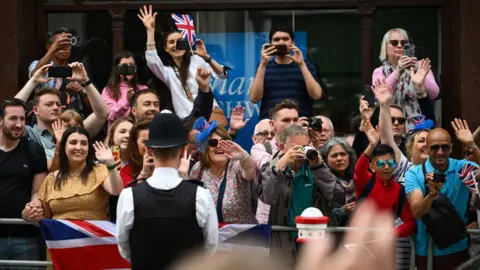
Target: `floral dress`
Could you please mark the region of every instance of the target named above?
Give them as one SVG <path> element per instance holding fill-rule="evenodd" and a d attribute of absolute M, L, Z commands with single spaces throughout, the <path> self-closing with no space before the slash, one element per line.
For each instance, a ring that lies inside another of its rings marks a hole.
<path fill-rule="evenodd" d="M 248 224 L 257 224 L 251 205 L 251 194 L 250 181 L 242 178 L 241 174 L 240 161 L 230 161 L 227 170 L 226 184 L 222 207 L 223 223 Z M 210 169 L 204 168 L 202 169 L 200 162 L 197 162 L 191 170 L 189 178 L 199 180 L 205 184 L 205 188 L 211 193 L 215 205 L 217 205 L 220 185 L 225 175 L 218 176 L 212 175 Z"/>

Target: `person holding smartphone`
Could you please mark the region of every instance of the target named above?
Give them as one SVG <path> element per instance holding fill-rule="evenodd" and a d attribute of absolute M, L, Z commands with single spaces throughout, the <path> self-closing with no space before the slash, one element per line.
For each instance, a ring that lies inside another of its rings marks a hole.
<path fill-rule="evenodd" d="M 199 92 L 199 86 L 195 79 L 195 75 L 199 67 L 206 69 L 212 74 L 214 78 L 224 79 L 228 76 L 225 67 L 221 65 L 208 54 L 204 43 L 200 39 L 196 39 L 197 51 L 186 51 L 187 48 L 178 41 L 183 39 L 181 33 L 176 28 L 172 27 L 163 34 L 162 45 L 167 61 L 163 62 L 157 53 L 157 49 L 155 41 L 155 26 L 157 13 L 153 13 L 152 6 L 144 6 L 141 10 L 138 16 L 144 25 L 147 32 L 146 57 L 147 65 L 154 75 L 162 81 L 170 89 L 174 111 L 182 119 L 186 118 L 191 112 L 194 106 L 194 100 L 197 96 Z M 219 117 L 214 120 L 218 120 L 223 127 L 227 125 L 225 115 L 216 102 L 214 103 L 212 116 Z"/>
<path fill-rule="evenodd" d="M 270 109 L 276 104 L 286 99 L 296 100 L 299 104 L 299 116 L 304 116 L 308 117 L 312 116 L 312 109 L 313 101 L 322 98 L 323 88 L 320 84 L 315 67 L 309 61 L 304 59 L 303 55 L 299 48 L 295 46 L 294 37 L 294 33 L 285 29 L 274 29 L 270 30 L 269 39 L 270 44 L 263 44 L 261 54 L 261 60 L 254 79 L 249 90 L 251 102 L 256 103 L 262 101 L 260 111 L 260 120 L 268 118 Z"/>
<path fill-rule="evenodd" d="M 72 47 L 72 37 L 75 32 L 65 27 L 59 27 L 46 34 L 46 46 L 47 52 L 41 59 L 33 61 L 28 68 L 29 79 L 33 76 L 38 69 L 45 65 L 49 64 L 52 66 L 46 76 L 54 79 L 40 85 L 35 89 L 39 90 L 44 87 L 59 89 L 61 102 L 63 110 L 73 109 L 80 113 L 83 119 L 93 111 L 86 94 L 85 87 L 76 81 L 67 79 L 71 76 L 71 72 L 68 61 L 71 55 Z M 27 114 L 33 117 L 32 111 L 33 104 L 30 102 L 27 106 Z M 36 119 L 28 119 L 28 124 L 33 125 L 36 123 Z"/>
<path fill-rule="evenodd" d="M 379 80 L 386 79 L 387 83 L 394 91 L 394 103 L 402 108 L 408 120 L 426 113 L 422 111 L 423 109 L 419 103 L 421 99 L 426 99 L 433 100 L 437 99 L 439 92 L 439 87 L 436 82 L 433 72 L 431 70 L 430 61 L 428 58 L 418 61 L 415 55 L 414 45 L 410 43 L 407 31 L 399 28 L 395 28 L 388 31 L 383 37 L 379 59 L 382 65 L 374 70 L 372 77 L 372 82 Z M 407 126 L 407 130 L 414 126 L 409 122 Z"/>

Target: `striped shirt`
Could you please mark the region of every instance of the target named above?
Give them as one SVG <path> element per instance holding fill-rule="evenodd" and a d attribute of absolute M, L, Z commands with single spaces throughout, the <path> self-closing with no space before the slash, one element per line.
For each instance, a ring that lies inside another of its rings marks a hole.
<path fill-rule="evenodd" d="M 270 109 L 276 104 L 281 102 L 286 99 L 291 99 L 297 102 L 299 106 L 299 116 L 311 116 L 313 101 L 311 97 L 309 96 L 303 75 L 299 66 L 294 62 L 287 64 L 277 64 L 274 59 L 267 63 L 264 80 L 264 93 L 260 110 L 260 119 L 268 119 Z M 309 61 L 305 60 L 305 63 L 314 78 L 318 81 L 317 73 L 314 66 Z"/>

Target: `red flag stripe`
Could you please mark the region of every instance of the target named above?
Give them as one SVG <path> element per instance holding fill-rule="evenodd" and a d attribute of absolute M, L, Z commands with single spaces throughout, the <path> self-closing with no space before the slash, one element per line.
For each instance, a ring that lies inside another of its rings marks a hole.
<path fill-rule="evenodd" d="M 69 221 L 82 228 L 88 231 L 98 237 L 115 237 L 115 236 L 106 231 L 87 221 L 83 220 L 69 220 Z"/>
<path fill-rule="evenodd" d="M 120 256 L 117 245 L 103 245 L 98 246 L 90 246 L 74 248 L 56 249 L 49 249 L 53 265 L 54 263 L 55 270 L 83 270 L 87 269 L 92 270 L 130 268 L 130 264 Z"/>

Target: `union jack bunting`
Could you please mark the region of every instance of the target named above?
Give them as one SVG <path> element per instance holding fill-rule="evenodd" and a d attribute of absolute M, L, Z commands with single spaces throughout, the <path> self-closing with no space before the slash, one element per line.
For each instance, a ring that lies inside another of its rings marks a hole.
<path fill-rule="evenodd" d="M 178 30 L 181 31 L 182 37 L 188 40 L 193 47 L 196 41 L 196 37 L 195 28 L 192 16 L 188 14 L 174 14 L 172 13 L 171 15 Z"/>
<path fill-rule="evenodd" d="M 470 191 L 474 193 L 478 193 L 476 182 L 476 177 L 478 170 L 478 168 L 470 163 L 466 163 L 462 168 L 458 174 L 459 178 L 461 179 L 462 183 L 464 183 L 466 187 L 470 189 Z"/>

